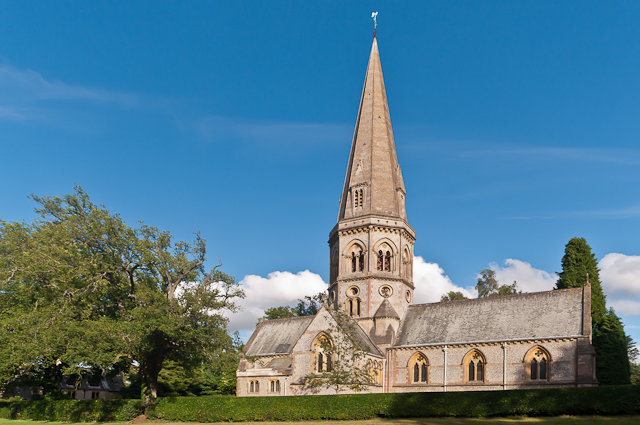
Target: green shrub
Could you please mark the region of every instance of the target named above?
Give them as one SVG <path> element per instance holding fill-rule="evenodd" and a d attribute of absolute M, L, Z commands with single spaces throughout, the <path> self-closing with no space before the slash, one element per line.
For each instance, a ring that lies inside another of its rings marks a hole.
<path fill-rule="evenodd" d="M 142 400 L 48 400 L 15 401 L 0 401 L 0 418 L 11 419 L 25 419 L 45 421 L 84 422 L 129 421 L 143 413 L 144 406 Z"/>
<path fill-rule="evenodd" d="M 217 422 L 224 421 L 256 421 L 345 420 L 367 419 L 377 417 L 397 418 L 408 417 L 463 417 L 518 416 L 599 415 L 628 415 L 640 413 L 640 386 L 610 386 L 606 387 L 474 392 L 436 393 L 361 394 L 357 395 L 283 397 L 246 397 L 242 398 L 218 396 L 165 398 L 159 400 L 155 413 L 159 419 L 177 421 Z"/>
<path fill-rule="evenodd" d="M 640 385 L 585 388 L 471 392 L 431 393 L 365 394 L 351 395 L 283 397 L 246 397 L 240 398 L 232 396 L 174 397 L 159 399 L 154 414 L 159 419 L 174 421 L 214 422 L 231 421 L 292 421 L 329 419 L 334 420 L 353 420 L 380 417 L 392 418 L 415 417 L 464 417 L 519 416 L 596 415 L 640 415 Z M 76 422 L 129 421 L 143 412 L 142 400 L 38 400 L 34 401 L 0 401 L 0 418 Z"/>

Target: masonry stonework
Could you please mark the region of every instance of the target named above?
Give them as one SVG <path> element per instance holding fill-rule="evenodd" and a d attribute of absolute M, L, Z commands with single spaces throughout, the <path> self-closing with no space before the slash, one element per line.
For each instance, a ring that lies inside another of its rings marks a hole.
<path fill-rule="evenodd" d="M 332 328 L 332 337 L 337 341 L 344 337 L 336 325 L 336 314 L 345 314 L 354 318 L 357 338 L 362 349 L 364 361 L 380 369 L 381 373 L 364 392 L 421 392 L 476 391 L 597 385 L 595 370 L 595 352 L 591 343 L 591 286 L 559 290 L 426 304 L 413 304 L 413 267 L 415 232 L 408 222 L 405 205 L 407 195 L 397 158 L 377 42 L 374 38 L 364 83 L 341 199 L 337 223 L 328 236 L 330 275 L 327 300 L 316 316 L 261 321 L 247 344 L 237 372 L 237 396 L 275 396 L 321 394 L 336 394 L 333 388 L 310 389 L 304 378 L 319 371 L 317 341 Z"/>

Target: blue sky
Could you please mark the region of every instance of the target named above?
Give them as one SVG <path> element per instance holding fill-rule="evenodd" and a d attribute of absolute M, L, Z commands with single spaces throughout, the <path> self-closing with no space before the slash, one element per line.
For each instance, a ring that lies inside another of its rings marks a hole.
<path fill-rule="evenodd" d="M 436 301 L 445 289 L 473 287 L 478 271 L 492 266 L 504 284 L 516 279 L 525 291 L 551 289 L 567 242 L 572 236 L 585 237 L 599 259 L 604 259 L 605 291 L 635 340 L 640 340 L 640 190 L 640 3 L 592 1 L 322 2 L 192 1 L 74 2 L 0 2 L 0 217 L 5 220 L 34 219 L 31 193 L 58 195 L 71 192 L 74 184 L 82 185 L 94 200 L 121 214 L 133 226 L 139 219 L 187 239 L 198 228 L 207 240 L 212 261 L 221 256 L 224 270 L 240 279 L 250 292 L 243 317 L 232 317 L 231 326 L 247 335 L 262 308 L 292 302 L 304 294 L 317 292 L 328 279 L 328 234 L 334 224 L 372 38 L 371 11 L 378 11 L 378 40 L 399 160 L 406 185 L 408 219 L 417 232 L 416 255 L 423 258 L 415 284 L 422 285 L 422 301 Z"/>

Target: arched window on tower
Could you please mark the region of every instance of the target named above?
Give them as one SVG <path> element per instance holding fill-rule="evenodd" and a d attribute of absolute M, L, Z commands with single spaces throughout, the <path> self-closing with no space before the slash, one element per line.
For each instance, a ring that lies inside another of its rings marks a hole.
<path fill-rule="evenodd" d="M 386 251 L 384 262 L 384 271 L 390 271 L 391 269 L 390 262 L 391 264 L 391 255 L 390 251 Z"/>
<path fill-rule="evenodd" d="M 379 271 L 383 271 L 383 268 L 384 258 L 382 250 L 381 249 L 378 253 L 377 258 L 377 270 Z"/>
<path fill-rule="evenodd" d="M 363 272 L 365 263 L 364 258 L 364 254 L 363 250 L 359 244 L 355 243 L 350 249 L 351 255 L 350 253 L 351 263 L 351 273 L 359 272 Z"/>

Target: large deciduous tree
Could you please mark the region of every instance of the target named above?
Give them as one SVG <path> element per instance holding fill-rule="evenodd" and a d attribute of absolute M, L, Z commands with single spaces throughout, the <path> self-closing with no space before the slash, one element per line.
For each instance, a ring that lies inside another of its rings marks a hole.
<path fill-rule="evenodd" d="M 565 253 L 562 259 L 562 271 L 558 273 L 559 279 L 556 284 L 556 289 L 562 289 L 585 286 L 587 279 L 587 273 L 591 288 L 591 301 L 592 323 L 595 330 L 600 326 L 607 311 L 606 306 L 606 298 L 603 292 L 599 276 L 598 262 L 590 247 L 584 238 L 573 237 L 565 246 Z"/>
<path fill-rule="evenodd" d="M 78 186 L 75 193 L 61 197 L 33 196 L 40 218 L 31 223 L 0 222 L 0 338 L 3 342 L 0 352 L 0 382 L 7 382 L 35 368 L 61 367 L 64 374 L 79 372 L 87 365 L 95 365 L 105 372 L 122 363 L 139 362 L 147 403 L 158 397 L 158 376 L 166 359 L 185 364 L 197 364 L 230 346 L 232 342 L 223 313 L 238 308 L 233 302 L 244 295 L 234 279 L 219 270 L 220 264 L 205 270 L 206 244 L 197 231 L 193 243 L 175 242 L 171 234 L 143 224 L 136 228 L 128 227 L 120 216 L 92 203 L 84 191 Z"/>

